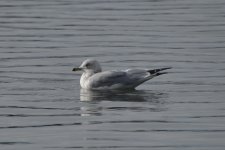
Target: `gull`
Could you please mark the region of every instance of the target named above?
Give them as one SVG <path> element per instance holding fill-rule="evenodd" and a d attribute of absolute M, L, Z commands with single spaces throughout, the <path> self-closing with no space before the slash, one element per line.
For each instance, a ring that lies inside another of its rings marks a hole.
<path fill-rule="evenodd" d="M 86 59 L 80 66 L 80 67 L 73 68 L 72 72 L 73 71 L 83 71 L 83 73 L 81 76 L 80 80 L 80 84 L 81 88 L 91 90 L 121 90 L 134 89 L 138 86 L 147 81 L 155 77 L 163 74 L 167 74 L 167 72 L 161 72 L 161 71 L 169 69 L 171 69 L 171 67 L 167 67 L 158 69 L 138 69 L 140 68 L 134 69 L 120 70 L 102 71 L 101 67 L 98 61 L 94 59 Z"/>

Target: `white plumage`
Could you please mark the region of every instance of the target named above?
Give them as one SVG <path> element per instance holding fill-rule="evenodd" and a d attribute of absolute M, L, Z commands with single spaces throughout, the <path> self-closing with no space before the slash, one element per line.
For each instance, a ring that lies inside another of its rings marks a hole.
<path fill-rule="evenodd" d="M 134 89 L 138 86 L 144 82 L 162 74 L 166 74 L 166 72 L 160 72 L 163 70 L 170 69 L 169 67 L 165 68 L 157 69 L 149 70 L 151 69 L 136 69 L 118 70 L 106 71 L 102 71 L 100 64 L 96 60 L 92 59 L 86 59 L 78 68 L 74 68 L 73 71 L 79 71 L 79 70 L 83 71 L 83 73 L 80 80 L 80 84 L 82 88 L 87 89 L 101 90 L 108 89 L 116 90 L 119 89 Z"/>

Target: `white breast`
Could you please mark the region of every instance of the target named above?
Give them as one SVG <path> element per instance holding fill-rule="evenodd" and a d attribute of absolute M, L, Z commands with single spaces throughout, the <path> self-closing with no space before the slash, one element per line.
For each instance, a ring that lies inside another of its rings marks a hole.
<path fill-rule="evenodd" d="M 80 80 L 80 84 L 83 89 L 90 89 L 89 78 L 90 78 L 90 74 L 88 74 L 84 72 L 81 77 Z"/>

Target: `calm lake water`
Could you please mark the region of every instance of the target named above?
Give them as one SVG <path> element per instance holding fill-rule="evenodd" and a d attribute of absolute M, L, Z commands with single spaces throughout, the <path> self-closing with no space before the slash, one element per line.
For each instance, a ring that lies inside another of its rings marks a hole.
<path fill-rule="evenodd" d="M 0 7 L 0 150 L 63 150 L 67 149 L 96 150 L 105 150 L 109 149 L 118 150 L 221 150 L 225 150 L 225 0 L 106 0 L 0 0 Z M 72 72 L 72 68 L 78 65 L 87 58 L 94 58 L 100 61 L 104 70 L 134 68 L 140 67 L 144 68 L 173 67 L 168 74 L 156 78 L 138 87 L 136 91 L 126 92 L 95 92 L 80 90 L 79 79 L 81 74 Z"/>

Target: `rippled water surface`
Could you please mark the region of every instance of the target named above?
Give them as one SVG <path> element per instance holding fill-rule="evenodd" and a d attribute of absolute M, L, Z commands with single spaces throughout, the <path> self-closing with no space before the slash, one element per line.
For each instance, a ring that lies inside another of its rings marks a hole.
<path fill-rule="evenodd" d="M 0 7 L 0 141 L 0 150 L 28 150 L 77 149 L 104 150 L 108 149 L 123 150 L 147 150 L 151 149 L 164 150 L 225 150 L 225 144 L 225 26 L 225 0 L 219 0 L 95 0 L 0 0 Z M 80 90 L 79 82 L 80 74 L 72 72 L 72 68 L 79 65 L 85 58 L 94 58 L 99 60 L 105 70 L 133 68 L 139 67 L 144 68 L 173 67 L 168 74 L 156 78 L 138 87 L 136 91 L 116 92 L 97 92 Z"/>

